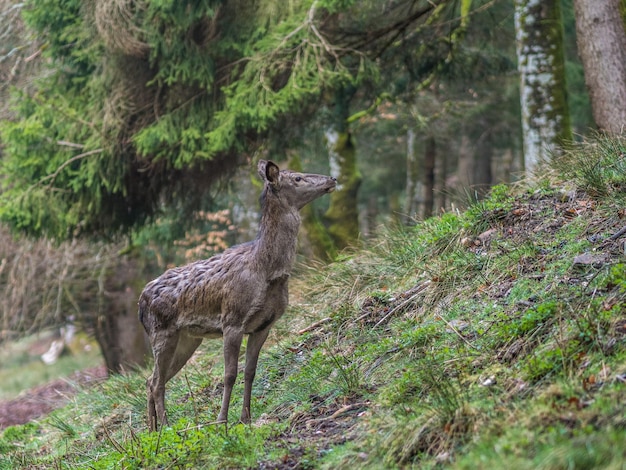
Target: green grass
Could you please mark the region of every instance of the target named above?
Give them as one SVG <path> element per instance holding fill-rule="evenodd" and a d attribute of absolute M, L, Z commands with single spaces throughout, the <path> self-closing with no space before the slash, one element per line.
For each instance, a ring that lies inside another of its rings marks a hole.
<path fill-rule="evenodd" d="M 624 226 L 621 175 L 596 167 L 595 191 L 582 179 L 565 188 L 558 178 L 570 175 L 556 172 L 533 187 L 496 187 L 491 198 L 474 204 L 467 212 L 430 219 L 414 227 L 392 229 L 360 251 L 347 254 L 333 265 L 303 269 L 290 288 L 297 296 L 261 354 L 252 400 L 254 425 L 211 425 L 220 410 L 222 372 L 221 341 L 206 341 L 201 352 L 168 384 L 167 403 L 171 426 L 157 433 L 148 433 L 145 422 L 145 379 L 149 371 L 116 377 L 77 396 L 72 404 L 35 423 L 7 429 L 0 438 L 0 469 L 31 465 L 40 468 L 250 468 L 286 466 L 315 469 L 479 468 L 550 469 L 626 468 L 626 414 L 626 261 L 622 241 L 607 239 Z M 574 265 L 573 259 L 584 252 L 605 253 L 604 263 Z M 235 423 L 240 411 L 243 382 L 239 379 L 233 393 L 230 420 Z M 604 154 L 598 165 L 614 161 Z M 577 152 L 575 161 L 586 161 Z"/>

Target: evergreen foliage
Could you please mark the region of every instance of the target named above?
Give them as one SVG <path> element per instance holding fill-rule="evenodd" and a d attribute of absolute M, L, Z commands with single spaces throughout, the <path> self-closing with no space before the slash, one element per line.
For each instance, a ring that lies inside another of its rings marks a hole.
<path fill-rule="evenodd" d="M 305 122 L 335 89 L 349 85 L 377 96 L 381 69 L 411 57 L 415 74 L 428 77 L 446 59 L 453 33 L 460 24 L 455 1 L 404 1 L 387 4 L 333 0 L 284 3 L 268 0 L 260 2 L 99 0 L 87 3 L 74 0 L 29 1 L 23 17 L 38 37 L 49 68 L 39 79 L 34 93 L 14 92 L 16 120 L 0 123 L 0 137 L 5 144 L 1 170 L 4 176 L 0 218 L 27 232 L 61 238 L 83 235 L 109 236 L 139 225 L 166 207 L 174 208 L 181 218 L 202 206 L 213 183 L 228 174 L 268 136 L 281 137 L 280 128 Z"/>

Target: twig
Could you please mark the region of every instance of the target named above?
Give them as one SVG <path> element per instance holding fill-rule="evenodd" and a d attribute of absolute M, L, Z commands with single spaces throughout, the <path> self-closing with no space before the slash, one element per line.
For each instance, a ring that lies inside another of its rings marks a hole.
<path fill-rule="evenodd" d="M 328 322 L 331 321 L 331 317 L 326 317 L 316 322 L 305 328 L 298 331 L 298 334 L 301 335 L 305 333 L 315 329 L 323 324 Z"/>
<path fill-rule="evenodd" d="M 187 373 L 185 371 L 184 376 L 184 377 L 186 384 L 188 388 L 194 410 L 195 420 L 196 425 L 198 425 L 199 421 L 199 416 L 195 398 L 188 379 Z"/>
<path fill-rule="evenodd" d="M 109 441 L 118 452 L 123 455 L 126 454 L 126 451 L 118 441 L 114 438 L 113 437 L 109 431 L 105 423 L 103 421 L 102 426 L 102 427 Z"/>
<path fill-rule="evenodd" d="M 426 281 L 417 288 L 416 288 L 411 296 L 392 309 L 380 320 L 374 325 L 374 328 L 378 327 L 388 319 L 391 315 L 395 314 L 398 310 L 402 309 L 417 298 L 430 284 L 430 281 Z"/>
<path fill-rule="evenodd" d="M 626 226 L 624 226 L 624 227 L 614 234 L 606 239 L 605 242 L 608 241 L 613 241 L 621 237 L 626 234 Z"/>
<path fill-rule="evenodd" d="M 32 54 L 31 55 L 24 59 L 24 61 L 28 63 L 36 58 L 41 54 L 43 50 L 43 46 L 36 51 Z"/>
<path fill-rule="evenodd" d="M 307 426 L 328 421 L 335 419 L 344 414 L 355 409 L 357 409 L 369 406 L 371 404 L 368 402 L 360 402 L 362 403 L 357 403 L 346 405 L 340 408 L 334 412 L 331 416 L 307 420 L 306 423 Z"/>
<path fill-rule="evenodd" d="M 57 140 L 57 144 L 74 148 L 83 149 L 84 147 L 84 145 L 63 140 L 59 140 L 58 142 Z"/>
<path fill-rule="evenodd" d="M 451 323 L 446 320 L 443 316 L 439 315 L 439 317 L 452 331 L 470 347 L 473 349 L 478 350 L 475 346 L 470 343 Z"/>

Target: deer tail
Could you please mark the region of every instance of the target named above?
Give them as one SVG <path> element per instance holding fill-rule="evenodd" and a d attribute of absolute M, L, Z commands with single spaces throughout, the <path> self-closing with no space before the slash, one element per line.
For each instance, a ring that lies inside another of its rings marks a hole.
<path fill-rule="evenodd" d="M 142 296 L 139 301 L 138 304 L 138 312 L 139 320 L 143 326 L 146 331 L 147 332 L 148 332 L 148 328 L 145 321 L 146 320 L 145 315 L 146 311 L 148 307 L 146 300 Z"/>

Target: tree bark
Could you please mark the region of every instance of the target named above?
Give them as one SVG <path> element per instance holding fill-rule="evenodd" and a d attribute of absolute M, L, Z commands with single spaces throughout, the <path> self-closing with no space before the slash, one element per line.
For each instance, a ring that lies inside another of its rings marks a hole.
<path fill-rule="evenodd" d="M 330 205 L 324 217 L 328 227 L 328 232 L 337 250 L 341 250 L 357 242 L 359 235 L 359 216 L 357 204 L 357 196 L 362 178 L 357 166 L 357 157 L 356 148 L 349 128 L 348 119 L 350 115 L 350 103 L 356 89 L 348 85 L 335 93 L 334 109 L 331 123 L 325 134 L 328 151 L 331 175 L 337 177 L 337 186 L 330 196 Z"/>
<path fill-rule="evenodd" d="M 626 130 L 626 34 L 620 11 L 620 0 L 574 0 L 578 51 L 584 68 L 585 81 L 589 92 L 594 119 L 599 129 L 609 133 L 618 134 Z"/>
<path fill-rule="evenodd" d="M 436 151 L 436 142 L 434 136 L 427 136 L 426 145 L 424 156 L 423 172 L 423 206 L 422 215 L 423 219 L 427 219 L 433 215 L 435 183 L 435 173 Z"/>
<path fill-rule="evenodd" d="M 357 195 L 361 181 L 361 177 L 356 164 L 356 150 L 351 135 L 347 130 L 342 131 L 332 128 L 326 131 L 326 136 L 331 170 L 331 174 L 337 178 L 337 186 L 330 198 L 330 206 L 324 217 L 329 222 L 328 231 L 337 249 L 341 250 L 357 241 L 359 237 L 359 223 L 357 203 Z"/>
<path fill-rule="evenodd" d="M 448 165 L 448 156 L 447 152 L 442 152 L 435 158 L 435 183 L 433 195 L 434 197 L 434 214 L 440 214 L 445 210 L 447 198 L 447 183 L 446 181 Z"/>
<path fill-rule="evenodd" d="M 522 121 L 524 156 L 526 171 L 529 175 L 540 162 L 547 160 L 563 140 L 571 140 L 571 131 L 565 91 L 565 81 L 563 47 L 563 35 L 559 0 L 515 0 L 515 22 L 518 65 L 520 76 L 520 98 L 522 113 Z"/>
<path fill-rule="evenodd" d="M 95 337 L 100 347 L 107 369 L 112 373 L 120 373 L 124 371 L 144 366 L 150 351 L 145 331 L 138 318 L 137 311 L 137 300 L 139 296 L 139 289 L 132 287 L 140 277 L 139 263 L 134 259 L 126 256 L 118 259 L 116 265 L 111 267 L 110 272 L 105 265 L 102 272 L 98 302 L 98 311 L 93 324 Z"/>
<path fill-rule="evenodd" d="M 308 204 L 300 211 L 302 219 L 302 228 L 301 233 L 305 236 L 308 242 L 312 256 L 324 261 L 332 261 L 337 256 L 337 250 L 328 232 L 316 210 L 314 204 Z M 294 153 L 289 160 L 289 168 L 302 172 L 302 167 L 300 157 Z"/>
<path fill-rule="evenodd" d="M 418 160 L 415 147 L 416 133 L 412 128 L 407 131 L 407 146 L 406 169 L 406 189 L 404 213 L 403 221 L 406 225 L 415 217 L 417 206 L 416 208 L 418 197 L 417 198 L 418 179 L 419 174 L 418 167 Z"/>
<path fill-rule="evenodd" d="M 494 143 L 493 145 L 491 132 L 487 131 L 476 141 L 477 147 L 475 154 L 474 152 L 475 159 L 474 163 L 473 180 L 472 185 L 476 194 L 480 197 L 484 197 L 488 192 L 493 181 L 492 168 L 492 162 Z M 485 122 L 486 127 L 489 125 Z"/>

